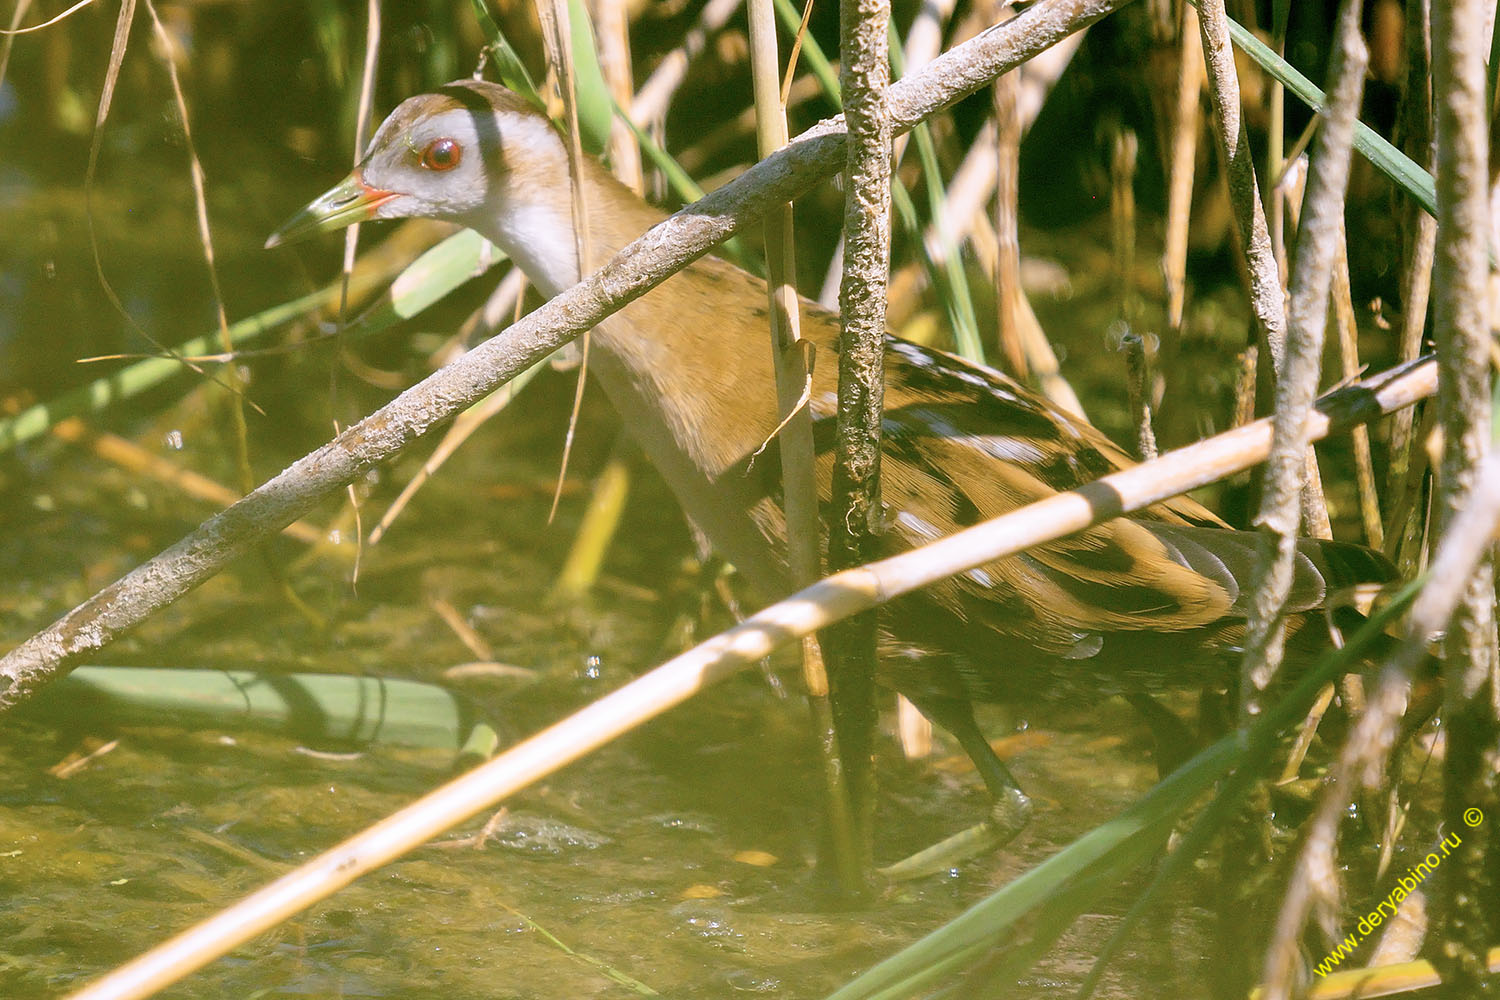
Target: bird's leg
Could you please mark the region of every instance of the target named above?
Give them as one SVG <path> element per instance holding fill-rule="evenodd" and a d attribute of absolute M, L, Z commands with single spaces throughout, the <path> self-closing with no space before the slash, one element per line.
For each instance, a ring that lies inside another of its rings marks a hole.
<path fill-rule="evenodd" d="M 911 699 L 922 713 L 955 737 L 974 763 L 992 798 L 990 817 L 984 822 L 952 836 L 912 856 L 880 870 L 880 874 L 895 880 L 916 878 L 948 870 L 961 861 L 1000 848 L 1014 838 L 1027 823 L 1032 811 L 1032 803 L 977 726 L 968 700 L 934 697 Z"/>
<path fill-rule="evenodd" d="M 942 698 L 919 698 L 912 701 L 929 719 L 949 732 L 959 743 L 974 764 L 992 798 L 990 822 L 1005 843 L 1013 838 L 1029 821 L 1033 808 L 1032 803 L 1010 771 L 1000 759 L 976 723 L 971 704 L 966 700 Z"/>
<path fill-rule="evenodd" d="M 1192 733 L 1179 717 L 1147 693 L 1126 694 L 1124 699 L 1144 717 L 1152 733 L 1159 778 L 1164 778 L 1192 757 L 1197 748 Z"/>

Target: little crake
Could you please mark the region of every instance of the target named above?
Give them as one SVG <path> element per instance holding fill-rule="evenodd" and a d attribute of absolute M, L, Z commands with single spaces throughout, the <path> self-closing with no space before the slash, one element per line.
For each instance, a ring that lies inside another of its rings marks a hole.
<path fill-rule="evenodd" d="M 996 799 L 996 822 L 1009 833 L 1023 825 L 1030 803 L 974 724 L 971 701 L 1136 696 L 1215 680 L 1239 650 L 1258 536 L 1230 529 L 1200 504 L 1180 498 L 991 564 L 894 602 L 882 612 L 882 677 L 961 741 Z M 789 592 L 778 465 L 772 448 L 752 465 L 749 459 L 777 425 L 775 384 L 766 325 L 767 297 L 764 282 L 720 260 L 704 257 L 604 322 L 593 334 L 590 370 L 687 513 L 766 601 Z M 364 220 L 420 217 L 444 219 L 475 229 L 507 252 L 545 295 L 552 296 L 579 280 L 569 166 L 563 142 L 550 123 L 514 94 L 492 83 L 461 81 L 403 102 L 380 127 L 363 162 L 348 178 L 289 220 L 267 245 Z M 887 555 L 902 551 L 1122 468 L 1132 460 L 1098 431 L 997 372 L 892 337 L 887 340 L 882 494 Z M 1357 545 L 1302 541 L 1290 604 L 1289 657 L 1306 656 L 1328 644 L 1324 606 L 1335 589 L 1393 575 L 1383 558 Z M 665 217 L 590 160 L 582 174 L 592 254 L 602 262 Z M 838 316 L 804 301 L 804 332 L 819 354 L 811 395 L 821 502 L 830 498 Z"/>

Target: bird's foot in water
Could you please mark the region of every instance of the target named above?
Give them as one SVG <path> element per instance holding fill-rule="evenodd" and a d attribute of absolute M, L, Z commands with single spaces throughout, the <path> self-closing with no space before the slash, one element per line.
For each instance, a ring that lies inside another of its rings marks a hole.
<path fill-rule="evenodd" d="M 1030 821 L 1034 808 L 1031 800 L 1020 788 L 1012 787 L 1005 790 L 992 801 L 988 823 L 1003 837 L 1002 843 L 1007 843 L 1020 833 Z"/>
<path fill-rule="evenodd" d="M 893 881 L 904 881 L 944 872 L 967 860 L 1001 848 L 1013 840 L 1028 823 L 1033 811 L 1033 803 L 1023 792 L 1017 789 L 1009 789 L 992 803 L 989 818 L 889 866 L 878 869 L 878 874 Z"/>

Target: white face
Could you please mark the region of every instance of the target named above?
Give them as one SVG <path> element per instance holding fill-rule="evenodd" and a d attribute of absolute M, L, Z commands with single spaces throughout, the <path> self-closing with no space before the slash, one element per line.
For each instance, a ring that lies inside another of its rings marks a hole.
<path fill-rule="evenodd" d="M 550 124 L 542 116 L 489 107 L 450 108 L 434 114 L 422 106 L 429 98 L 419 96 L 401 104 L 383 123 L 357 173 L 379 200 L 371 218 L 425 217 L 452 221 L 476 230 L 516 258 L 547 294 L 554 294 L 577 280 L 576 253 L 573 239 L 566 154 Z"/>
<path fill-rule="evenodd" d="M 483 207 L 489 201 L 491 181 L 484 166 L 500 149 L 494 113 L 486 114 L 457 109 L 413 120 L 406 103 L 390 115 L 377 133 L 359 170 L 365 185 L 395 195 L 377 207 L 375 218 L 431 217 L 457 221 Z"/>
<path fill-rule="evenodd" d="M 432 99 L 425 94 L 402 103 L 390 114 L 375 135 L 360 169 L 366 185 L 397 194 L 381 217 L 430 217 L 458 219 L 500 198 L 511 201 L 507 189 L 517 178 L 551 162 L 565 162 L 559 138 L 543 117 L 490 107 L 486 102 L 477 101 L 473 107 L 450 107 L 432 114 L 427 108 Z"/>

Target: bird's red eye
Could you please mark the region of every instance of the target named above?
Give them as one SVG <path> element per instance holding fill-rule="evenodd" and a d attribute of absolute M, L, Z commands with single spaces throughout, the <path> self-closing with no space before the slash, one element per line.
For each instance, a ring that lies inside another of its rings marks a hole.
<path fill-rule="evenodd" d="M 432 140 L 422 151 L 420 157 L 421 166 L 432 171 L 447 171 L 457 166 L 461 159 L 461 146 L 455 139 L 445 137 Z"/>

